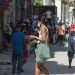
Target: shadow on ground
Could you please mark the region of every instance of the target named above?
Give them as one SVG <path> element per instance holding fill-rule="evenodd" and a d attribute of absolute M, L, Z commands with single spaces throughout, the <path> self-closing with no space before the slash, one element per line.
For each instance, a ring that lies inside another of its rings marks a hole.
<path fill-rule="evenodd" d="M 57 62 L 53 61 L 49 61 L 51 62 L 47 62 L 46 64 L 48 67 L 49 72 L 50 74 L 54 74 L 57 75 L 55 74 L 59 75 L 57 74 L 61 75 L 60 74 L 64 75 L 65 74 L 69 75 L 70 74 L 74 74 L 75 75 L 75 66 L 72 66 L 72 68 L 68 68 L 68 66 L 64 65 L 61 64 L 60 66 Z"/>
<path fill-rule="evenodd" d="M 56 45 L 50 45 L 50 52 L 51 58 L 55 58 L 54 57 L 55 52 L 63 52 L 68 51 L 68 47 L 63 46 L 55 44 Z"/>

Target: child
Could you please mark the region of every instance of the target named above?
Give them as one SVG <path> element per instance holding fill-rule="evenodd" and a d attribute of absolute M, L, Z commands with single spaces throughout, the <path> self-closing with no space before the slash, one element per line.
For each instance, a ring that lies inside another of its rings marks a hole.
<path fill-rule="evenodd" d="M 24 33 L 22 32 L 21 31 L 20 27 L 17 27 L 15 32 L 12 34 L 12 39 L 11 37 L 12 43 L 12 73 L 15 73 L 17 69 L 17 73 L 18 73 L 22 72 L 21 67 L 22 67 L 22 63 L 23 49 L 24 37 Z M 16 65 L 17 65 L 17 66 L 16 67 Z"/>
<path fill-rule="evenodd" d="M 75 48 L 75 31 L 71 31 L 71 33 L 68 39 L 69 47 L 68 55 L 69 61 L 69 68 L 71 68 L 72 59 L 74 58 Z"/>

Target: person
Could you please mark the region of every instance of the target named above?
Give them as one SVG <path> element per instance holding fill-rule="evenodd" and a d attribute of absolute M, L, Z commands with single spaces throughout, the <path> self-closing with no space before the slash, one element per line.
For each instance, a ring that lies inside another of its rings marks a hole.
<path fill-rule="evenodd" d="M 30 49 L 30 54 L 33 56 L 31 57 L 35 57 L 35 50 L 37 47 L 37 43 L 33 43 L 33 40 L 35 39 L 31 40 L 32 41 Z M 34 31 L 33 35 L 38 36 L 38 27 L 36 26 L 34 27 Z"/>
<path fill-rule="evenodd" d="M 68 38 L 68 43 L 69 47 L 68 54 L 69 64 L 69 68 L 71 68 L 72 59 L 74 58 L 75 48 L 75 31 L 71 31 L 71 33 Z"/>
<path fill-rule="evenodd" d="M 41 18 L 38 18 L 38 22 L 39 32 L 39 37 L 38 37 L 34 35 L 32 35 L 28 36 L 32 39 L 37 39 L 33 41 L 35 42 L 38 42 L 37 48 L 35 50 L 36 57 L 35 60 L 36 60 L 35 67 L 35 75 L 40 75 L 40 73 L 42 73 L 46 75 L 49 75 L 48 71 L 44 64 L 45 64 L 45 61 L 50 58 L 50 54 L 49 49 L 47 42 L 48 38 L 48 30 L 43 21 Z M 37 41 L 37 40 L 38 40 L 39 41 Z"/>
<path fill-rule="evenodd" d="M 71 31 L 75 30 L 75 24 L 72 23 L 69 27 L 70 28 L 70 32 Z"/>
<path fill-rule="evenodd" d="M 65 36 L 65 26 L 60 22 L 58 25 L 56 32 L 57 32 L 58 38 L 57 40 L 58 44 L 63 44 L 63 42 L 65 39 L 64 34 Z"/>
<path fill-rule="evenodd" d="M 26 24 L 22 23 L 21 26 L 22 24 L 22 31 L 24 34 L 24 38 L 23 51 L 23 60 L 22 69 L 23 71 L 23 67 L 26 62 L 27 62 L 28 56 L 28 39 L 26 27 Z"/>
<path fill-rule="evenodd" d="M 22 71 L 21 67 L 22 69 L 22 64 L 23 50 L 24 38 L 24 34 L 25 33 L 21 32 L 21 28 L 19 27 L 17 27 L 16 30 L 12 35 L 11 42 L 12 40 L 12 73 L 15 73 L 17 69 L 17 73 L 23 72 Z M 17 64 L 17 68 L 16 66 Z"/>

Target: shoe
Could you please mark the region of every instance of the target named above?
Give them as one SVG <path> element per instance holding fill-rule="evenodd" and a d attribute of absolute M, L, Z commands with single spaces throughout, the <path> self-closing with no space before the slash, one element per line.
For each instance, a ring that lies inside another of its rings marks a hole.
<path fill-rule="evenodd" d="M 12 74 L 15 74 L 15 71 L 12 71 Z"/>

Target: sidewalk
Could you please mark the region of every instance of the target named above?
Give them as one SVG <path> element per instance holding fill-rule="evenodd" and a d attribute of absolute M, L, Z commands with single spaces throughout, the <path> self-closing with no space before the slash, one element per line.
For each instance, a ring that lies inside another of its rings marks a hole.
<path fill-rule="evenodd" d="M 11 63 L 11 54 L 4 52 L 0 54 L 0 65 L 10 65 Z"/>
<path fill-rule="evenodd" d="M 46 65 L 48 69 L 50 75 L 75 75 L 75 57 L 72 63 L 72 67 L 70 70 L 68 67 L 68 63 L 67 52 L 67 48 L 62 46 L 55 45 L 51 45 L 51 58 L 47 60 Z M 23 67 L 25 72 L 18 75 L 34 75 L 34 69 L 35 63 L 35 59 L 31 57 L 29 57 L 27 63 L 23 66 L 25 67 Z M 12 67 L 11 64 L 3 64 L 5 65 L 1 64 L 3 65 L 0 64 L 0 75 L 12 75 L 11 70 Z M 5 63 L 6 62 L 7 63 L 11 62 L 11 55 L 10 55 L 6 53 L 4 54 L 0 54 L 0 62 L 4 62 Z M 13 75 L 17 75 L 19 74 L 15 74 Z"/>

